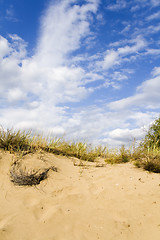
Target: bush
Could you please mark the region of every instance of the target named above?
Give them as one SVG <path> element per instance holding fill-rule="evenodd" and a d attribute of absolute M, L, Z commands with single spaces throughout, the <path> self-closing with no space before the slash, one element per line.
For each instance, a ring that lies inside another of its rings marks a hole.
<path fill-rule="evenodd" d="M 151 126 L 148 131 L 147 135 L 145 137 L 144 142 L 143 140 L 142 145 L 145 147 L 143 148 L 152 149 L 158 149 L 156 148 L 160 149 L 160 116 Z"/>
<path fill-rule="evenodd" d="M 158 119 L 154 121 L 154 122 L 150 127 L 144 139 L 144 141 L 142 141 L 138 149 L 134 151 L 133 158 L 135 160 L 135 164 L 137 167 L 141 167 L 145 169 L 146 170 L 157 173 L 160 173 L 160 116 Z"/>
<path fill-rule="evenodd" d="M 139 158 L 137 158 L 135 162 L 135 166 L 139 167 L 139 168 L 141 167 L 146 170 L 150 172 L 160 173 L 160 153 L 159 151 L 155 151 L 153 150 L 149 152 L 147 150 L 145 153 L 143 149 L 143 153 L 142 151 L 140 155 L 139 153 Z"/>

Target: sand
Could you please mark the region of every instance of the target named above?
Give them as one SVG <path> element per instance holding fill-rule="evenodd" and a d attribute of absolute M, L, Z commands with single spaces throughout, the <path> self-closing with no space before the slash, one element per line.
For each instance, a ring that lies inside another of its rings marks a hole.
<path fill-rule="evenodd" d="M 36 186 L 16 186 L 10 180 L 10 169 L 14 159 L 13 155 L 6 152 L 0 152 L 0 187 L 1 191 L 0 198 L 0 240 L 94 240 L 98 239 L 103 240 L 160 240 L 160 174 L 151 173 L 137 168 L 131 163 L 115 165 L 106 165 L 102 167 L 97 167 L 98 163 L 87 163 L 88 166 L 79 166 L 79 161 L 75 159 L 52 155 L 47 153 L 43 154 L 30 154 L 25 157 L 23 162 L 27 169 L 32 168 L 40 168 L 53 165 L 58 168 L 58 173 L 50 170 L 48 178 Z"/>

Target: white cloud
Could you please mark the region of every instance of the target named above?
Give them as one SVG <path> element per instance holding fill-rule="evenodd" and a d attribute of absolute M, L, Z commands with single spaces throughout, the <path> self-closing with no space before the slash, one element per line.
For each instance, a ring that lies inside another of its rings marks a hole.
<path fill-rule="evenodd" d="M 107 51 L 104 57 L 103 61 L 101 61 L 97 62 L 97 65 L 102 67 L 103 69 L 107 70 L 112 67 L 116 65 L 119 65 L 124 59 L 124 61 L 129 60 L 130 56 L 133 55 L 133 56 L 139 53 L 139 51 L 144 50 L 147 45 L 147 42 L 140 36 L 139 36 L 134 39 L 130 40 L 129 40 L 127 45 L 120 47 L 115 50 L 116 49 L 107 50 Z M 112 46 L 119 46 L 119 45 L 121 42 L 120 40 L 120 42 L 116 42 L 116 44 L 114 45 L 112 42 Z M 127 41 L 123 41 L 122 43 L 124 44 L 127 43 Z"/>
<path fill-rule="evenodd" d="M 110 108 L 115 110 L 115 109 L 119 110 L 131 108 L 141 108 L 143 107 L 145 109 L 159 109 L 160 107 L 159 103 L 160 101 L 160 94 L 159 96 L 160 88 L 160 76 L 157 76 L 157 77 L 144 81 L 138 88 L 137 86 L 137 90 L 136 94 L 130 97 L 126 98 L 116 101 L 109 103 L 109 106 Z M 157 71 L 159 72 L 158 68 Z"/>
<path fill-rule="evenodd" d="M 159 0 L 135 0 L 135 4 L 137 1 L 137 5 L 135 5 L 139 7 L 139 5 L 143 7 L 149 7 L 147 6 L 152 7 L 154 7 L 152 8 L 159 6 L 160 4 Z"/>
<path fill-rule="evenodd" d="M 126 39 L 112 44 L 111 48 L 104 53 L 98 53 L 91 56 L 87 54 L 76 57 L 74 55 L 74 51 L 79 49 L 83 43 L 93 38 L 90 28 L 93 18 L 93 13 L 97 13 L 98 1 L 94 0 L 85 1 L 85 4 L 78 5 L 73 1 L 65 0 L 67 1 L 59 1 L 55 4 L 50 5 L 41 20 L 41 29 L 35 53 L 32 57 L 28 57 L 26 49 L 27 45 L 21 38 L 16 35 L 9 35 L 8 40 L 0 36 L 0 88 L 1 100 L 4 108 L 1 107 L 0 122 L 4 127 L 27 128 L 31 128 L 38 131 L 42 131 L 46 134 L 50 133 L 60 135 L 66 134 L 67 137 L 73 139 L 84 139 L 95 142 L 98 141 L 104 143 L 121 144 L 128 141 L 128 137 L 141 136 L 139 130 L 142 124 L 151 118 L 148 113 L 140 114 L 139 110 L 127 110 L 133 106 L 139 106 L 149 104 L 154 105 L 159 98 L 159 67 L 153 69 L 153 74 L 154 78 L 144 82 L 137 90 L 136 94 L 128 98 L 116 102 L 112 102 L 109 106 L 117 111 L 111 111 L 106 104 L 102 103 L 101 107 L 95 106 L 87 107 L 88 102 L 84 108 L 70 108 L 65 106 L 59 107 L 70 102 L 77 102 L 87 97 L 93 91 L 98 88 L 111 86 L 115 88 L 120 88 L 117 83 L 127 79 L 129 74 L 134 71 L 128 70 L 116 70 L 105 76 L 105 71 L 126 61 L 130 61 L 131 57 L 139 55 L 142 51 L 146 51 L 147 42 L 140 36 L 130 40 Z M 126 5 L 125 1 L 119 1 L 111 7 L 113 11 Z M 92 82 L 101 80 L 101 82 L 98 86 Z M 85 84 L 93 84 L 93 87 L 86 87 Z M 85 63 L 89 61 L 88 72 Z M 81 60 L 83 63 L 81 68 L 79 64 Z"/>
<path fill-rule="evenodd" d="M 145 133 L 143 128 L 127 129 L 129 128 L 122 129 L 119 128 L 115 129 L 109 133 L 109 137 L 114 140 L 118 140 L 122 142 L 127 143 L 125 142 L 133 143 L 134 139 L 139 140 L 140 140 L 144 137 L 146 133 Z"/>
<path fill-rule="evenodd" d="M 107 6 L 107 10 L 108 9 L 112 11 L 116 11 L 124 8 L 127 6 L 127 2 L 124 0 L 116 0 L 116 3 L 115 4 L 111 4 Z"/>
<path fill-rule="evenodd" d="M 19 65 L 21 62 L 23 57 L 25 57 L 26 51 L 24 50 L 26 45 L 19 37 L 18 42 L 18 44 L 16 44 L 16 40 L 14 38 L 12 43 L 9 43 L 6 38 L 5 40 L 3 37 L 0 37 L 0 46 L 0 55 L 1 59 L 0 64 L 0 90 L 1 96 L 2 98 L 4 93 L 5 94 L 7 93 L 5 92 L 11 88 L 17 87 L 18 84 L 20 86 L 22 81 L 20 78 L 20 69 Z M 4 80 L 5 78 L 5 82 Z"/>
<path fill-rule="evenodd" d="M 9 53 L 11 49 L 10 48 L 7 40 L 1 36 L 0 37 L 0 58 L 1 60 Z"/>
<path fill-rule="evenodd" d="M 134 39 L 131 41 L 133 45 L 131 46 L 126 46 L 118 49 L 118 53 L 121 55 L 134 54 L 138 52 L 139 50 L 144 49 L 144 46 L 145 48 L 147 44 L 145 40 L 140 36 L 139 36 L 135 39 Z"/>
<path fill-rule="evenodd" d="M 117 71 L 115 71 L 112 75 L 111 73 L 111 77 L 113 80 L 120 81 L 127 80 L 128 78 L 124 73 Z"/>
<path fill-rule="evenodd" d="M 15 13 L 13 5 L 10 5 L 6 10 L 6 14 L 5 19 L 9 20 L 10 21 L 16 22 L 19 20 L 15 17 Z"/>
<path fill-rule="evenodd" d="M 160 1 L 158 0 L 151 0 L 151 5 L 154 7 L 156 7 L 160 5 Z"/>
<path fill-rule="evenodd" d="M 159 55 L 160 53 L 160 49 L 146 49 L 145 55 Z"/>
<path fill-rule="evenodd" d="M 97 1 L 88 1 L 88 3 L 81 6 L 75 4 L 70 8 L 71 1 L 62 1 L 61 3 L 56 5 L 54 4 L 49 7 L 45 15 L 43 16 L 41 29 L 40 36 L 38 43 L 37 50 L 35 58 L 44 66 L 52 66 L 50 67 L 58 66 L 65 63 L 66 64 L 68 54 L 73 51 L 79 48 L 82 39 L 90 34 L 89 23 L 91 13 L 95 13 L 97 9 Z"/>
<path fill-rule="evenodd" d="M 83 69 L 72 64 L 70 53 L 77 49 L 81 46 L 81 41 L 85 38 L 90 37 L 90 24 L 92 21 L 92 13 L 96 13 L 98 5 L 98 0 L 91 0 L 80 6 L 70 1 L 62 1 L 58 3 L 50 5 L 48 9 L 41 20 L 41 29 L 35 53 L 32 57 L 28 58 L 26 49 L 27 45 L 18 35 L 10 35 L 8 40 L 0 36 L 0 87 L 1 101 L 7 108 L 1 109 L 0 122 L 5 126 L 9 126 L 40 129 L 49 129 L 58 133 L 64 133 L 62 123 L 66 120 L 65 116 L 67 109 L 58 107 L 59 104 L 67 102 L 76 102 L 86 97 L 89 92 L 84 86 L 85 72 Z"/>
<path fill-rule="evenodd" d="M 69 54 L 80 47 L 82 38 L 90 36 L 90 31 L 89 27 L 91 19 L 91 13 L 95 13 L 98 6 L 98 0 L 91 1 L 87 1 L 87 3 L 80 6 L 72 3 L 71 1 L 62 1 L 59 3 L 50 5 L 43 17 L 41 21 L 41 29 L 35 55 L 27 59 L 26 44 L 21 38 L 16 35 L 9 35 L 10 40 L 0 37 L 0 56 L 2 60 L 0 63 L 0 80 L 1 84 L 0 89 L 2 96 L 7 98 L 10 103 L 13 101 L 23 100 L 27 96 L 28 105 L 36 101 L 44 102 L 47 104 L 56 104 L 67 101 L 78 101 L 86 96 L 87 91 L 84 87 L 83 79 L 84 77 L 84 71 L 82 68 L 74 66 L 70 66 L 70 58 Z"/>
<path fill-rule="evenodd" d="M 160 75 L 160 67 L 154 67 L 153 72 L 152 70 L 152 75 L 155 76 L 156 76 Z"/>
<path fill-rule="evenodd" d="M 146 18 L 146 20 L 151 21 L 152 20 L 159 19 L 160 17 L 160 11 L 159 11 L 155 13 L 154 13 Z"/>
<path fill-rule="evenodd" d="M 160 26 L 158 25 L 150 25 L 148 28 L 144 29 L 144 34 L 154 34 L 160 31 Z"/>
<path fill-rule="evenodd" d="M 104 60 L 102 64 L 102 65 L 104 69 L 108 69 L 112 67 L 112 66 L 117 64 L 119 63 L 118 60 L 119 56 L 117 52 L 113 50 L 108 50 L 106 56 L 105 55 Z"/>
<path fill-rule="evenodd" d="M 22 92 L 22 90 L 18 88 L 12 88 L 11 90 L 10 88 L 7 94 L 8 101 L 11 103 L 14 103 L 18 101 L 26 98 L 26 93 L 24 92 Z"/>

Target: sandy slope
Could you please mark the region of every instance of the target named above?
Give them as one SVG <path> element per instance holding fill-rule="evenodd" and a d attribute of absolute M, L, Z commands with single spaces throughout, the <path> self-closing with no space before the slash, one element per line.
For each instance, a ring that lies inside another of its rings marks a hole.
<path fill-rule="evenodd" d="M 132 164 L 125 164 L 101 167 L 95 167 L 95 163 L 87 167 L 80 167 L 73 163 L 75 160 L 50 154 L 39 155 L 41 154 L 28 155 L 23 161 L 27 168 L 34 168 L 54 165 L 60 170 L 57 172 L 49 171 L 49 178 L 36 187 L 22 187 L 16 186 L 10 181 L 9 170 L 12 162 L 13 154 L 0 152 L 0 187 L 1 191 L 0 198 L 0 240 L 93 240 L 97 239 L 104 240 L 160 240 L 160 175 L 146 172 L 140 169 L 135 168 Z"/>

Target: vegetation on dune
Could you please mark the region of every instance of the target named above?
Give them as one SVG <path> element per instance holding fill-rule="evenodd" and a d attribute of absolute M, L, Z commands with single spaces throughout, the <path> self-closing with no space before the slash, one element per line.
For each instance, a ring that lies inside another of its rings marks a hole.
<path fill-rule="evenodd" d="M 31 132 L 20 131 L 16 131 L 12 129 L 3 130 L 5 129 L 1 128 L 0 131 L 0 148 L 11 152 L 12 153 L 18 153 L 23 160 L 23 156 L 29 153 L 33 153 L 37 151 L 37 150 L 49 152 L 55 154 L 74 157 L 78 158 L 82 160 L 94 162 L 96 158 L 103 158 L 106 163 L 113 164 L 125 163 L 130 161 L 134 161 L 135 166 L 143 168 L 146 170 L 157 173 L 160 173 L 160 118 L 158 118 L 150 127 L 144 139 L 137 148 L 127 149 L 123 146 L 119 149 L 108 149 L 107 147 L 99 146 L 92 148 L 91 145 L 81 142 L 67 142 L 62 138 L 58 138 L 48 139 L 41 136 L 32 136 Z M 30 185 L 30 186 L 39 184 L 43 180 L 47 178 L 48 172 L 51 168 L 45 169 L 42 171 L 38 171 L 29 173 L 24 171 L 20 168 L 20 165 L 16 162 L 12 167 L 10 173 L 11 181 L 18 185 Z"/>
<path fill-rule="evenodd" d="M 159 118 L 154 121 L 154 122 L 150 127 L 146 135 L 144 140 L 141 144 L 145 149 L 154 150 L 159 150 L 160 148 L 160 116 Z"/>
<path fill-rule="evenodd" d="M 159 118 L 154 121 L 154 122 L 150 127 L 144 139 L 140 144 L 140 145 L 134 152 L 133 156 L 135 161 L 135 165 L 138 167 L 141 167 L 145 169 L 146 170 L 157 173 L 160 173 L 160 116 Z"/>
<path fill-rule="evenodd" d="M 4 130 L 2 127 L 0 130 L 0 148 L 6 150 L 11 151 L 9 152 L 24 151 L 28 151 L 30 148 L 30 132 L 20 131 L 16 131 L 12 129 L 10 129 Z"/>
<path fill-rule="evenodd" d="M 131 157 L 131 151 L 126 149 L 125 150 L 125 146 L 123 144 L 120 149 L 115 149 L 108 151 L 108 152 L 105 157 L 105 162 L 107 163 L 114 164 L 125 163 L 130 161 Z"/>
<path fill-rule="evenodd" d="M 21 164 L 15 163 L 14 164 L 11 169 L 10 172 L 11 181 L 16 185 L 21 186 L 31 186 L 40 184 L 40 182 L 46 179 L 47 179 L 49 170 L 52 170 L 57 172 L 57 168 L 53 167 L 42 169 L 38 169 L 40 170 L 34 171 L 34 170 L 30 172 L 28 170 L 28 172 L 19 165 Z"/>
<path fill-rule="evenodd" d="M 40 150 L 41 150 L 59 155 L 69 156 L 78 158 L 83 160 L 90 161 L 94 161 L 97 156 L 96 152 L 92 149 L 91 150 L 91 146 L 86 144 L 87 143 L 79 142 L 68 142 L 61 138 L 58 138 L 48 139 L 39 135 L 37 136 L 32 136 L 31 131 L 27 132 L 18 130 L 18 131 L 11 129 L 4 130 L 2 127 L 0 130 L 0 148 L 6 150 L 10 151 L 12 153 L 16 152 L 20 152 L 23 155 Z"/>

